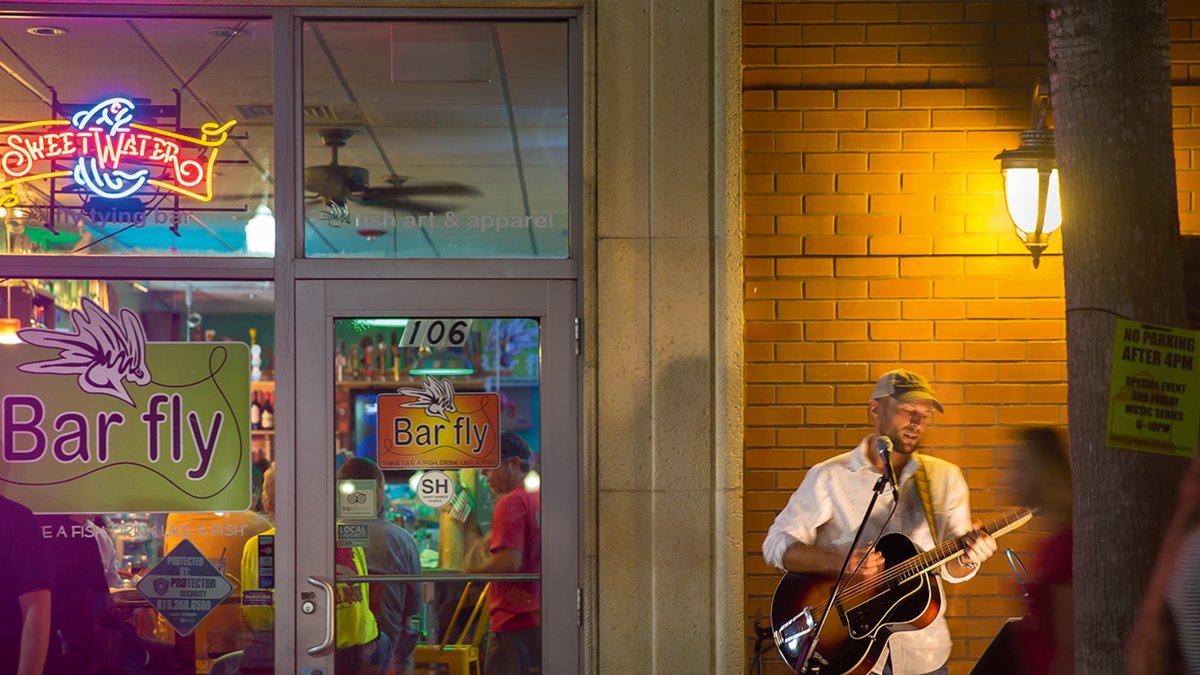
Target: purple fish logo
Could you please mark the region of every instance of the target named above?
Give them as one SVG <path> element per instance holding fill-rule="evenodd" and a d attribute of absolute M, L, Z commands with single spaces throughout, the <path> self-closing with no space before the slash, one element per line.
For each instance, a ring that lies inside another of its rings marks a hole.
<path fill-rule="evenodd" d="M 122 309 L 117 320 L 89 298 L 83 298 L 81 309 L 71 310 L 74 332 L 28 328 L 18 332 L 19 338 L 29 345 L 60 350 L 56 359 L 28 363 L 18 366 L 20 371 L 32 374 L 77 375 L 80 388 L 87 393 L 113 396 L 133 406 L 133 401 L 126 388 L 126 382 L 141 386 L 149 384 L 152 378 L 145 361 L 146 341 L 144 329 L 137 315 L 128 309 Z"/>

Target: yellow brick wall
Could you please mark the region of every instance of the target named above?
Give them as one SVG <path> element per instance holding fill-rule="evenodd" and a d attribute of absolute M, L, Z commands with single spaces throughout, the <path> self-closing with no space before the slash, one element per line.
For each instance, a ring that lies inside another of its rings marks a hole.
<path fill-rule="evenodd" d="M 767 616 L 777 573 L 763 563 L 759 551 L 766 529 L 811 465 L 854 446 L 867 428 L 866 400 L 875 377 L 900 364 L 928 375 L 948 408 L 927 435 L 926 451 L 961 465 L 971 488 L 975 515 L 988 516 L 1011 504 L 1004 467 L 1014 424 L 1066 424 L 1066 379 L 1061 244 L 1057 235 L 1037 271 L 1015 235 L 1005 209 L 996 153 L 1018 145 L 1017 132 L 1029 126 L 1029 98 L 1035 77 L 1046 79 L 1044 27 L 1038 6 L 1017 1 L 747 2 L 743 5 L 746 382 L 745 526 L 747 617 Z M 1193 212 L 1192 194 L 1200 185 L 1200 86 L 1200 26 L 1200 3 L 1172 1 L 1170 5 L 1178 178 L 1182 229 L 1200 234 L 1200 210 Z M 1007 617 L 1021 612 L 1007 563 L 1000 557 L 988 563 L 974 581 L 949 590 L 948 616 L 955 639 L 951 673 L 966 673 Z M 1036 525 L 1000 541 L 1030 556 L 1040 533 Z M 787 672 L 773 655 L 768 670 Z"/>

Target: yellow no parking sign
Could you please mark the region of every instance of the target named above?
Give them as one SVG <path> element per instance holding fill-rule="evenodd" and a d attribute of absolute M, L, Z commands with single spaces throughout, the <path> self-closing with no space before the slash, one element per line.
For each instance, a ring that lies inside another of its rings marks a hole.
<path fill-rule="evenodd" d="M 1119 319 L 1117 323 L 1113 352 L 1107 439 L 1108 446 L 1180 456 L 1195 456 L 1200 422 L 1200 356 L 1197 352 L 1200 332 Z"/>

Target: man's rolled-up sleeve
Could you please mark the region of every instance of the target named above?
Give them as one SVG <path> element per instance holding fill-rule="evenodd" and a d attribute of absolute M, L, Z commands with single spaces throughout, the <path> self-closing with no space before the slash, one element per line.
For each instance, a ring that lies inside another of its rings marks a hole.
<path fill-rule="evenodd" d="M 786 507 L 777 516 L 767 534 L 763 544 L 763 555 L 767 564 L 779 569 L 784 569 L 783 557 L 789 547 L 796 542 L 812 545 L 816 543 L 818 528 L 832 517 L 832 507 L 829 497 L 828 474 L 819 465 L 809 470 L 801 484 L 791 496 Z"/>
<path fill-rule="evenodd" d="M 973 529 L 973 524 L 969 502 L 969 488 L 960 469 L 955 466 L 946 481 L 944 488 L 946 499 L 944 509 L 944 523 L 942 527 L 941 537 L 945 540 L 965 535 Z M 940 571 L 941 577 L 950 583 L 961 583 L 974 577 L 979 569 L 971 570 L 965 577 L 953 577 L 943 565 Z"/>

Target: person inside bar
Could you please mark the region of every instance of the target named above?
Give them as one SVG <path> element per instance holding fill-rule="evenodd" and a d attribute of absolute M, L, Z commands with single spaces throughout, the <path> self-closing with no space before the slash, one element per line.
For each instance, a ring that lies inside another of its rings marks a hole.
<path fill-rule="evenodd" d="M 385 634 L 381 634 L 369 604 L 368 583 L 336 583 L 336 635 L 335 672 L 359 675 L 384 675 L 392 653 Z M 263 606 L 242 606 L 242 616 L 253 637 L 242 658 L 240 671 L 245 674 L 273 673 L 275 615 L 273 602 Z M 260 542 L 263 537 L 277 535 L 274 527 L 249 539 L 242 550 L 241 573 L 243 591 L 264 590 L 274 595 L 273 578 L 269 588 L 260 575 Z M 367 572 L 365 553 L 361 547 L 346 548 L 335 548 L 335 572 L 337 576 L 365 576 Z M 273 464 L 264 475 L 263 504 L 270 517 L 274 518 L 276 503 L 275 468 Z"/>
<path fill-rule="evenodd" d="M 372 480 L 376 481 L 377 511 L 376 519 L 366 521 L 369 543 L 366 550 L 366 563 L 369 574 L 419 574 L 421 569 L 416 541 L 408 532 L 386 519 L 388 507 L 385 489 L 385 475 L 378 465 L 368 459 L 357 457 L 345 461 L 338 474 L 338 480 Z M 412 667 L 412 654 L 419 635 L 411 626 L 411 622 L 421 608 L 419 584 L 404 582 L 383 582 L 370 585 L 370 603 L 381 632 L 386 636 L 394 652 L 391 662 L 396 665 L 392 672 L 396 675 L 408 674 Z"/>
<path fill-rule="evenodd" d="M 269 519 L 253 511 L 218 513 L 172 513 L 167 516 L 164 543 L 164 556 L 185 539 L 189 540 L 236 585 L 241 583 L 239 563 L 241 552 L 248 539 L 273 527 Z M 244 649 L 250 640 L 244 631 L 237 607 L 233 605 L 222 605 L 215 608 L 195 630 L 198 656 L 202 659 L 219 657 L 224 654 Z M 175 630 L 160 615 L 158 635 L 161 639 L 170 639 Z"/>
<path fill-rule="evenodd" d="M 488 549 L 490 554 L 485 560 L 468 562 L 468 572 L 480 574 L 515 573 L 535 573 L 540 571 L 540 493 L 525 489 L 525 479 L 529 472 L 532 453 L 523 439 L 516 432 L 506 431 L 501 436 L 500 467 L 483 471 L 488 487 L 497 497 Z M 485 670 L 486 675 L 521 675 L 541 670 L 540 587 L 538 582 L 495 581 L 491 583 L 488 593 L 490 624 Z"/>

